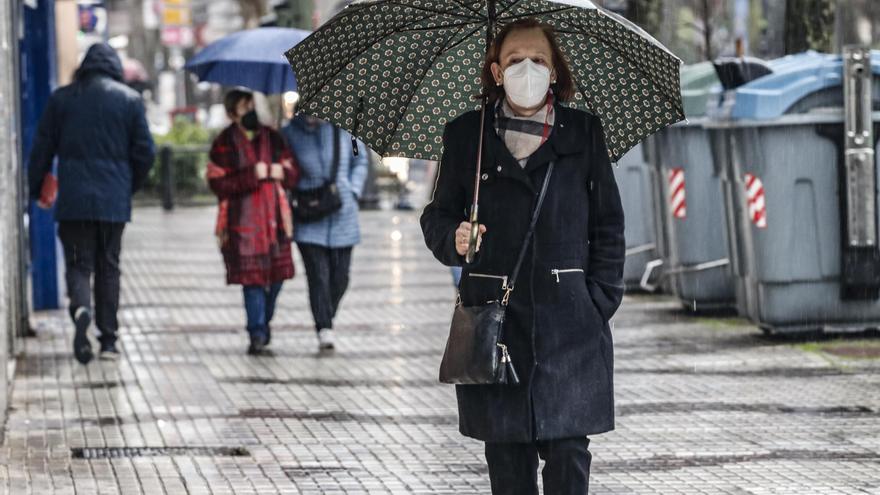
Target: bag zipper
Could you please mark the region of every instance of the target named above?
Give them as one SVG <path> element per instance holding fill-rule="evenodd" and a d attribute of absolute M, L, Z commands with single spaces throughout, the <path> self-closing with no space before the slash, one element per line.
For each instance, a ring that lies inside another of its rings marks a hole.
<path fill-rule="evenodd" d="M 468 277 L 483 278 L 494 279 L 502 281 L 502 287 L 507 287 L 508 277 L 506 276 L 493 275 L 476 273 L 468 273 Z"/>
<path fill-rule="evenodd" d="M 560 283 L 560 274 L 569 273 L 575 273 L 577 272 L 584 273 L 584 269 L 551 269 L 551 275 L 555 276 L 557 283 Z"/>

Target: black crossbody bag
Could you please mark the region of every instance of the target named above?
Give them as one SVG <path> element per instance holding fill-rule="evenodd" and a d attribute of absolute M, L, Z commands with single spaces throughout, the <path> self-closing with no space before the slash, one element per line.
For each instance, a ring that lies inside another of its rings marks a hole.
<path fill-rule="evenodd" d="M 342 201 L 336 182 L 340 164 L 340 129 L 334 126 L 333 143 L 333 158 L 331 176 L 318 188 L 292 191 L 290 197 L 290 203 L 294 218 L 299 222 L 306 223 L 318 221 L 342 209 Z"/>
<path fill-rule="evenodd" d="M 529 243 L 534 234 L 535 227 L 544 201 L 554 165 L 551 161 L 548 167 L 528 231 L 521 247 L 515 267 L 502 289 L 502 295 L 498 300 L 479 306 L 464 306 L 460 300 L 456 306 L 445 351 L 440 368 L 440 382 L 449 384 L 474 385 L 498 384 L 505 385 L 518 385 L 519 381 L 506 345 L 503 342 L 503 328 L 508 302 L 524 260 Z"/>

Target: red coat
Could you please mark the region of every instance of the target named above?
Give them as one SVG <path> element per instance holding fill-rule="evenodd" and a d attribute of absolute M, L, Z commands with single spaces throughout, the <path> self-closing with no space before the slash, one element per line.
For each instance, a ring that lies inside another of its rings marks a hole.
<path fill-rule="evenodd" d="M 220 201 L 218 216 L 217 233 L 227 271 L 227 284 L 264 286 L 294 277 L 294 266 L 291 253 L 292 221 L 285 191 L 295 187 L 299 177 L 299 170 L 282 136 L 268 127 L 263 127 L 255 133 L 253 140 L 249 142 L 244 132 L 234 123 L 217 137 L 212 145 L 208 175 L 209 185 Z M 282 163 L 285 172 L 283 181 L 257 180 L 254 166 L 261 161 L 267 164 Z"/>

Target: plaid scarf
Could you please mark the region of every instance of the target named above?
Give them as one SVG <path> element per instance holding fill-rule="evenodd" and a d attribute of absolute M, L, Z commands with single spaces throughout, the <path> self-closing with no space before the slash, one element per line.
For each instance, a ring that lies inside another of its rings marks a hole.
<path fill-rule="evenodd" d="M 547 139 L 554 124 L 555 116 L 552 94 L 548 94 L 547 102 L 540 110 L 530 117 L 521 117 L 516 115 L 504 98 L 496 106 L 496 114 L 495 125 L 496 131 L 514 158 L 524 167 L 530 157 Z"/>
<path fill-rule="evenodd" d="M 281 242 L 289 242 L 293 234 L 292 215 L 285 191 L 279 183 L 267 180 L 260 182 L 257 190 L 234 200 L 226 199 L 220 200 L 215 234 L 222 248 L 230 240 L 229 229 L 237 229 L 238 233 L 237 240 L 239 253 L 246 256 L 267 255 Z M 212 145 L 211 156 L 214 161 L 207 165 L 207 179 L 218 178 L 237 173 L 237 170 L 252 167 L 259 162 L 270 164 L 281 161 L 284 167 L 292 167 L 291 157 L 286 150 L 278 151 L 278 147 L 269 129 L 263 126 L 256 132 L 254 140 L 250 140 L 234 123 L 229 132 L 221 133 Z M 236 225 L 230 225 L 229 213 L 231 200 L 239 202 L 240 214 Z M 279 239 L 278 233 L 280 227 L 286 239 Z M 249 169 L 247 173 L 254 173 Z"/>

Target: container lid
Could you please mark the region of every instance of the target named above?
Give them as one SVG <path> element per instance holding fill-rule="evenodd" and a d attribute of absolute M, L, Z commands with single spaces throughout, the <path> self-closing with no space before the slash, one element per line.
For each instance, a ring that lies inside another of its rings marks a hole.
<path fill-rule="evenodd" d="M 752 119 L 761 120 L 777 118 L 785 114 L 798 102 L 810 95 L 826 89 L 841 86 L 843 65 L 842 55 L 821 54 L 816 52 L 807 52 L 776 60 L 770 64 L 773 69 L 773 73 L 744 85 L 736 90 L 734 103 L 730 115 L 733 119 Z M 880 77 L 880 51 L 871 51 L 872 72 Z M 816 99 L 816 107 L 821 103 L 821 99 Z"/>
<path fill-rule="evenodd" d="M 769 64 L 764 60 L 752 57 L 720 57 L 712 62 L 715 70 L 718 75 L 721 85 L 724 90 L 730 90 L 735 89 L 773 72 Z"/>
<path fill-rule="evenodd" d="M 711 93 L 711 88 L 719 83 L 719 79 L 711 62 L 703 62 L 691 65 L 682 66 L 680 74 L 682 100 L 686 117 L 699 117 L 706 114 L 706 109 L 707 101 Z"/>

